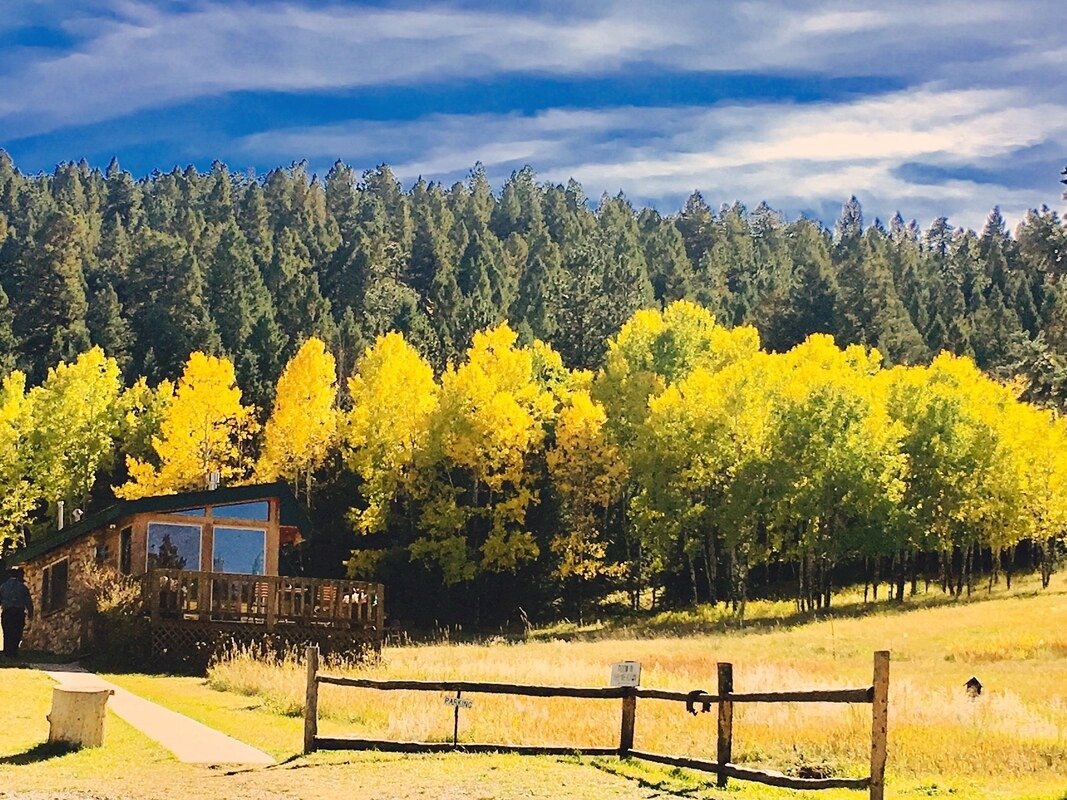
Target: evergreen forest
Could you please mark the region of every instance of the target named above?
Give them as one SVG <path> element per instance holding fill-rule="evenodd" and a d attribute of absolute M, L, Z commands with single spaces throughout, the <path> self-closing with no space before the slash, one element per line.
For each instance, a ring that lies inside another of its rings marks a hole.
<path fill-rule="evenodd" d="M 824 607 L 842 581 L 886 585 L 900 601 L 923 580 L 955 595 L 1032 565 L 1051 576 L 1067 535 L 1067 432 L 1059 415 L 1067 402 L 1067 228 L 1048 207 L 1031 211 L 1012 232 L 994 207 L 980 232 L 953 227 L 948 220 L 865 222 L 857 199 L 847 200 L 832 231 L 812 219 L 789 220 L 766 205 L 712 207 L 696 192 L 676 215 L 633 206 L 622 193 L 589 202 L 578 183 L 549 185 L 525 167 L 494 193 L 481 166 L 453 187 L 420 180 L 406 190 L 385 165 L 359 175 L 340 161 L 321 179 L 300 163 L 259 176 L 231 172 L 222 163 L 135 178 L 114 162 L 104 171 L 64 162 L 51 174 L 23 175 L 0 150 L 0 550 L 10 552 L 50 529 L 59 503 L 93 512 L 116 499 L 202 487 L 209 471 L 232 483 L 286 478 L 309 509 L 317 534 L 287 555 L 288 569 L 322 577 L 347 573 L 387 582 L 391 612 L 410 624 L 496 623 L 586 613 L 608 597 L 621 605 L 730 602 L 740 610 L 752 594 L 792 597 L 803 610 Z"/>

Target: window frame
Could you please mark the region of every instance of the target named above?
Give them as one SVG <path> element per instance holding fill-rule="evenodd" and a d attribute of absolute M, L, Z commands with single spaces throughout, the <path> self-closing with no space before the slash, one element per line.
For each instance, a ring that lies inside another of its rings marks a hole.
<path fill-rule="evenodd" d="M 133 572 L 133 526 L 129 525 L 122 528 L 119 535 L 119 545 L 118 568 L 119 573 L 123 575 L 131 575 Z"/>
<path fill-rule="evenodd" d="M 67 607 L 69 600 L 69 581 L 70 561 L 69 556 L 64 556 L 45 566 L 42 570 L 41 600 L 40 604 L 42 616 L 47 616 L 63 610 Z M 62 578 L 60 595 L 57 599 L 56 568 L 60 566 L 64 567 L 61 572 Z"/>
<path fill-rule="evenodd" d="M 203 548 L 204 523 L 175 522 L 159 520 L 149 520 L 145 526 L 145 569 L 147 573 L 154 569 L 180 569 L 184 571 L 201 571 Z M 191 567 L 187 566 L 182 568 L 152 566 L 150 560 L 153 554 L 151 544 L 153 526 L 198 529 L 196 563 Z"/>
<path fill-rule="evenodd" d="M 220 504 L 211 506 L 211 515 L 213 519 L 240 521 L 245 524 L 266 523 L 271 522 L 271 504 L 269 499 L 264 498 L 254 500 Z M 238 514 L 227 514 L 226 510 L 237 510 Z M 258 512 L 260 506 L 264 507 L 262 517 Z"/>
<path fill-rule="evenodd" d="M 211 562 L 212 572 L 219 572 L 237 574 L 266 575 L 267 550 L 269 539 L 269 530 L 265 527 L 247 526 L 227 524 L 216 524 L 212 526 L 211 545 Z M 230 570 L 215 570 L 215 558 L 217 537 L 220 530 L 224 531 L 253 532 L 262 534 L 261 572 L 255 573 L 234 572 Z"/>

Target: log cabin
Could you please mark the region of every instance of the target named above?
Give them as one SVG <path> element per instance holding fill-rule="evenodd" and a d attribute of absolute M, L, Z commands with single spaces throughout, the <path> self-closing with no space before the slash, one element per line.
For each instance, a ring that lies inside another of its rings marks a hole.
<path fill-rule="evenodd" d="M 384 588 L 378 583 L 279 575 L 280 553 L 284 547 L 297 545 L 310 530 L 309 520 L 284 481 L 157 496 L 124 501 L 58 528 L 17 551 L 14 562 L 22 566 L 37 612 L 23 639 L 25 648 L 57 654 L 81 655 L 103 645 L 97 615 L 100 575 L 113 575 L 115 580 L 140 583 L 140 594 L 131 612 L 147 621 L 152 655 L 163 662 L 204 664 L 223 643 L 292 645 L 315 643 L 329 651 L 381 649 L 384 613 Z"/>

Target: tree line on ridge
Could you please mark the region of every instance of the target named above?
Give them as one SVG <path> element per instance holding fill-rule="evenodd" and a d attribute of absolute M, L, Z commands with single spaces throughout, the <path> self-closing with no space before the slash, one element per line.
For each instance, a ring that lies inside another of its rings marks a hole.
<path fill-rule="evenodd" d="M 808 219 L 788 221 L 765 205 L 710 208 L 696 192 L 676 216 L 632 207 L 621 193 L 591 207 L 578 184 L 540 185 L 529 168 L 516 172 L 496 195 L 479 167 L 454 187 L 418 181 L 406 192 L 384 166 L 357 176 L 339 161 L 321 181 L 300 163 L 258 179 L 216 165 L 203 175 L 191 168 L 135 180 L 114 163 L 103 173 L 81 164 L 61 164 L 52 175 L 25 176 L 0 152 L 0 474 L 5 520 L 0 537 L 8 549 L 46 529 L 58 499 L 89 510 L 123 496 L 198 487 L 210 463 L 232 483 L 284 475 L 309 503 L 320 533 L 289 564 L 312 574 L 350 573 L 387 580 L 399 614 L 485 621 L 513 616 L 520 605 L 534 614 L 581 613 L 592 601 L 622 593 L 632 602 L 653 590 L 660 603 L 728 601 L 742 605 L 750 591 L 785 593 L 805 609 L 827 604 L 835 580 L 892 581 L 895 597 L 924 576 L 951 592 L 970 591 L 976 575 L 1012 569 L 1017 548 L 1048 577 L 1063 546 L 1061 425 L 1049 412 L 1064 405 L 1064 225 L 1050 209 L 1033 210 L 1012 234 L 995 208 L 979 234 L 935 220 L 925 231 L 900 217 L 864 226 L 858 201 L 847 201 L 833 232 Z"/>

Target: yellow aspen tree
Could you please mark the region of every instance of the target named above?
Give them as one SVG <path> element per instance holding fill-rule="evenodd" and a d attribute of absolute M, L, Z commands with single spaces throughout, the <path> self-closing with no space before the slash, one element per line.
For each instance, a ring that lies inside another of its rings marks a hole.
<path fill-rule="evenodd" d="M 551 550 L 559 557 L 558 574 L 564 579 L 575 578 L 579 587 L 579 609 L 581 613 L 584 584 L 600 576 L 620 574 L 621 567 L 607 562 L 607 549 L 605 515 L 621 491 L 626 475 L 626 467 L 616 446 L 608 442 L 605 436 L 606 414 L 602 406 L 591 399 L 586 391 L 578 391 L 571 397 L 571 404 L 562 410 L 556 423 L 554 444 L 547 454 L 546 461 L 553 484 L 561 499 L 564 527 L 551 540 Z"/>
<path fill-rule="evenodd" d="M 0 386 L 0 557 L 24 543 L 27 528 L 40 494 L 38 489 L 28 478 L 29 466 L 25 455 L 28 451 L 27 440 L 33 424 L 26 389 L 26 375 L 16 370 L 5 376 Z"/>
<path fill-rule="evenodd" d="M 540 551 L 532 533 L 526 529 L 526 512 L 539 500 L 536 482 L 539 472 L 533 462 L 545 438 L 545 426 L 556 414 L 556 398 L 536 378 L 532 350 L 516 346 L 517 335 L 505 324 L 475 334 L 464 364 L 447 368 L 441 379 L 441 401 L 431 427 L 430 445 L 424 455 L 418 488 L 422 509 L 421 522 L 426 534 L 410 544 L 411 555 L 439 565 L 447 584 L 470 581 L 481 572 L 513 571 L 522 563 L 536 558 Z"/>
<path fill-rule="evenodd" d="M 741 327 L 729 330 L 717 324 L 711 312 L 690 301 L 676 301 L 662 311 L 644 310 L 636 312 L 609 344 L 604 367 L 597 373 L 592 394 L 607 410 L 609 439 L 621 447 L 621 456 L 632 469 L 642 455 L 637 441 L 648 416 L 651 401 L 699 368 L 712 374 L 740 361 L 753 358 L 759 351 L 759 336 L 753 327 Z M 642 559 L 656 558 L 654 549 L 645 548 L 649 538 L 661 535 L 653 532 L 655 515 L 630 513 L 631 535 L 625 540 L 630 566 L 630 600 L 636 606 L 643 586 L 646 567 L 654 571 L 658 564 L 644 564 Z M 640 489 L 630 485 L 622 502 L 628 503 Z"/>
<path fill-rule="evenodd" d="M 292 484 L 297 494 L 303 489 L 306 500 L 310 506 L 314 473 L 321 467 L 337 438 L 338 413 L 335 406 L 337 390 L 335 358 L 327 351 L 323 340 L 313 337 L 306 340 L 284 369 L 278 381 L 273 409 L 265 426 L 263 449 L 255 469 L 257 479 L 273 480 L 281 476 Z"/>
<path fill-rule="evenodd" d="M 149 386 L 146 378 L 141 377 L 123 392 L 120 400 L 123 416 L 120 437 L 121 444 L 120 449 L 127 457 L 146 459 L 153 455 L 152 438 L 159 434 L 165 412 L 174 396 L 175 385 L 170 381 L 165 379 L 154 388 Z"/>
<path fill-rule="evenodd" d="M 693 598 L 698 598 L 697 564 L 703 564 L 708 601 L 717 601 L 721 561 L 729 560 L 727 599 L 744 602 L 744 579 L 747 566 L 760 558 L 758 530 L 764 509 L 760 493 L 766 471 L 768 441 L 777 381 L 773 356 L 760 352 L 713 372 L 701 366 L 650 401 L 648 419 L 640 426 L 632 464 L 635 492 L 629 511 L 652 568 L 669 569 L 680 558 L 677 569 L 688 569 Z"/>
<path fill-rule="evenodd" d="M 106 357 L 101 347 L 94 347 L 69 364 L 62 362 L 50 370 L 43 384 L 29 391 L 30 412 L 35 422 L 29 439 L 32 477 L 54 512 L 57 501 L 63 501 L 70 507 L 87 504 L 99 470 L 109 471 L 113 465 L 123 417 L 120 400 L 122 389 L 119 367 L 114 359 Z"/>
<path fill-rule="evenodd" d="M 636 436 L 636 430 L 647 414 L 649 399 L 659 395 L 670 385 L 684 378 L 698 367 L 715 372 L 736 361 L 751 357 L 760 350 L 757 330 L 746 326 L 728 330 L 717 324 L 713 314 L 695 303 L 681 300 L 671 304 L 662 312 L 651 310 L 638 310 L 609 343 L 604 367 L 597 376 L 593 396 L 608 408 L 609 426 L 617 442 L 625 446 Z"/>
<path fill-rule="evenodd" d="M 1014 454 L 1022 474 L 1025 509 L 1017 521 L 1025 528 L 1013 531 L 1013 539 L 1000 544 L 1010 551 L 1024 537 L 1029 538 L 1036 546 L 1039 556 L 1042 585 L 1046 589 L 1050 582 L 1057 555 L 1067 537 L 1067 420 L 1051 412 L 1020 403 L 1012 411 L 1005 421 L 1011 431 Z M 1008 559 L 1008 584 L 1010 589 L 1012 558 Z"/>
<path fill-rule="evenodd" d="M 854 345 L 842 351 L 827 334 L 815 334 L 786 353 L 776 357 L 782 379 L 776 403 L 767 476 L 768 526 L 776 554 L 798 565 L 797 602 L 802 610 L 826 607 L 831 601 L 833 568 L 842 558 L 899 556 L 903 545 L 895 512 L 903 491 L 903 461 L 899 456 L 900 426 L 889 425 L 872 386 L 882 363 L 879 352 Z"/>
<path fill-rule="evenodd" d="M 418 457 L 428 445 L 430 420 L 437 407 L 439 391 L 430 366 L 400 333 L 392 332 L 379 337 L 373 346 L 367 349 L 357 364 L 355 375 L 347 380 L 353 408 L 344 420 L 343 433 L 347 465 L 361 477 L 364 508 L 352 510 L 352 522 L 360 534 L 380 533 L 388 528 L 392 509 L 397 502 L 410 500 L 410 487 Z M 349 562 L 350 574 L 363 576 L 372 573 L 375 561 L 382 551 L 357 548 Z"/>
<path fill-rule="evenodd" d="M 118 496 L 127 499 L 192 490 L 205 487 L 210 473 L 217 472 L 222 483 L 238 483 L 246 479 L 252 465 L 247 451 L 250 440 L 258 428 L 254 407 L 241 404 L 241 391 L 236 382 L 233 365 L 228 359 L 209 356 L 195 351 L 190 356 L 174 392 L 163 413 L 159 435 L 151 437 L 156 463 L 127 456 L 130 481 L 115 490 Z"/>
<path fill-rule="evenodd" d="M 907 464 L 902 508 L 909 523 L 912 541 L 940 555 L 943 588 L 954 594 L 971 589 L 973 555 L 977 549 L 990 543 L 991 532 L 1002 526 L 1012 526 L 1014 515 L 1020 512 L 1021 488 L 1010 462 L 1010 449 L 998 419 L 1012 399 L 1010 391 L 985 377 L 969 358 L 942 353 L 928 367 L 896 368 L 887 372 L 887 397 L 890 416 L 902 424 L 901 449 Z"/>

